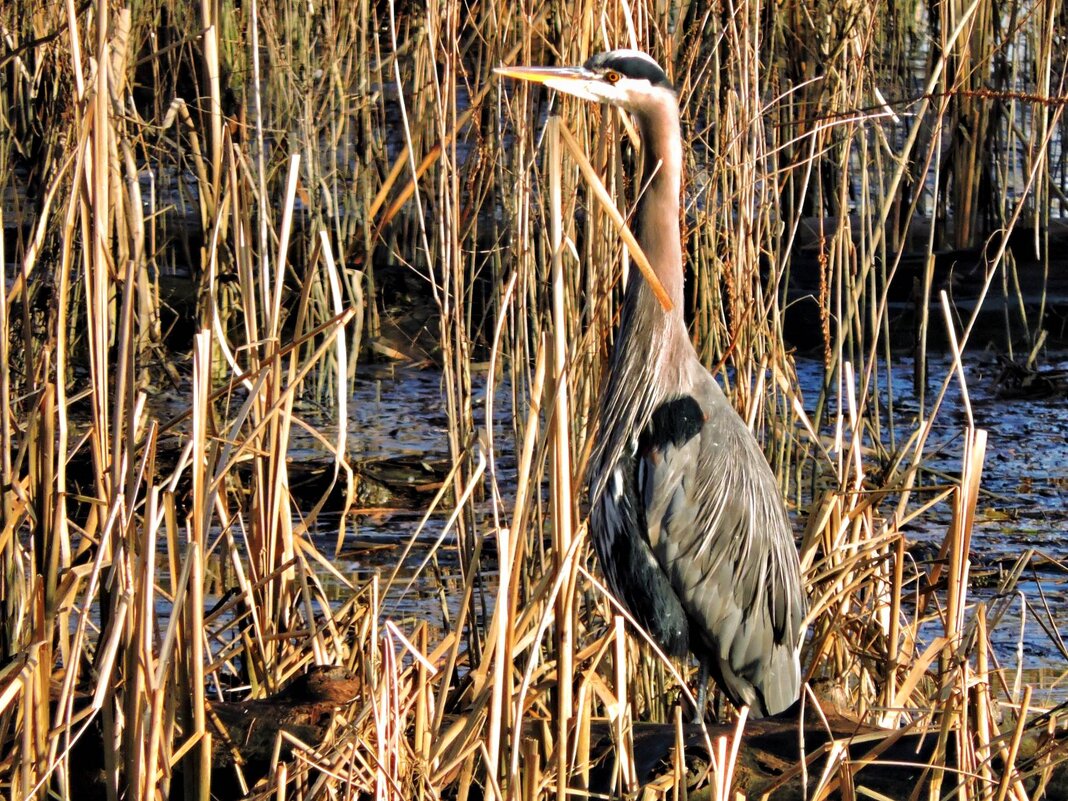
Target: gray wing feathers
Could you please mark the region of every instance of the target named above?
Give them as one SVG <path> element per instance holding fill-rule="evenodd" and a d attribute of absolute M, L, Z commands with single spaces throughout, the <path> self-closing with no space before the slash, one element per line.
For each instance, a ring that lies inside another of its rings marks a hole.
<path fill-rule="evenodd" d="M 711 659 L 710 668 L 735 702 L 749 703 L 755 715 L 773 714 L 788 707 L 799 695 L 800 675 L 797 655 L 804 613 L 797 554 L 779 488 L 755 440 L 712 382 L 714 389 L 696 398 L 707 416 L 699 434 L 678 446 L 667 444 L 645 455 L 638 473 L 639 491 L 644 502 L 649 543 L 694 625 L 691 631 L 691 646 Z"/>

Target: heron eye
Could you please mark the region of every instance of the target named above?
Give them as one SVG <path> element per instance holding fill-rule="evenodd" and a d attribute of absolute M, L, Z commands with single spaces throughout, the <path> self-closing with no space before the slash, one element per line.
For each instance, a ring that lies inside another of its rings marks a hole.
<path fill-rule="evenodd" d="M 617 83 L 622 77 L 620 73 L 613 71 L 609 71 L 604 76 L 606 81 L 613 85 Z"/>

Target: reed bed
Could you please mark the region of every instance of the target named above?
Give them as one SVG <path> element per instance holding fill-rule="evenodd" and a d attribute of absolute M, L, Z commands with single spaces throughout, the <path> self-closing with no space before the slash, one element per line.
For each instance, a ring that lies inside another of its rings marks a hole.
<path fill-rule="evenodd" d="M 258 1 L 15 3 L 0 8 L 0 168 L 3 292 L 0 296 L 0 790 L 12 798 L 346 798 L 789 797 L 888 797 L 868 776 L 901 737 L 925 733 L 911 797 L 1040 798 L 1059 781 L 1064 726 L 993 655 L 989 628 L 1000 612 L 970 595 L 971 543 L 988 441 L 968 406 L 968 350 L 991 345 L 1012 355 L 1038 353 L 1050 298 L 1021 277 L 1025 260 L 1050 276 L 1065 184 L 1063 7 L 1055 2 L 814 3 L 426 4 Z M 625 244 L 635 146 L 622 118 L 490 77 L 498 63 L 574 63 L 611 46 L 641 47 L 664 63 L 680 91 L 689 156 L 684 219 L 694 340 L 765 447 L 793 510 L 810 602 L 806 704 L 870 725 L 863 738 L 835 737 L 764 782 L 746 762 L 746 717 L 722 708 L 726 728 L 696 731 L 682 721 L 688 666 L 667 662 L 633 630 L 603 588 L 586 538 L 582 481 L 596 399 L 632 254 Z M 349 456 L 348 403 L 361 364 L 395 350 L 398 274 L 422 289 L 409 306 L 432 306 L 426 345 L 441 372 L 450 468 L 425 515 L 445 521 L 440 539 L 412 539 L 426 566 L 451 548 L 462 569 L 441 628 L 385 614 L 403 587 L 396 570 L 359 582 L 337 570 L 322 528 L 335 526 L 340 543 L 356 513 L 360 476 Z M 285 688 L 312 666 L 344 666 L 349 696 L 322 706 L 310 730 L 279 726 L 263 759 L 253 765 L 221 718 L 229 710 L 297 709 Z M 288 452 L 296 427 L 316 436 L 328 480 L 311 495 L 294 490 Z M 949 513 L 937 560 L 917 566 L 906 531 Z M 803 398 L 796 375 L 796 346 L 815 350 L 826 371 L 820 396 Z M 911 351 L 919 411 L 903 411 L 891 385 L 901 351 Z M 979 291 L 958 304 L 942 265 L 948 250 L 975 252 L 963 280 Z M 642 768 L 642 721 L 671 745 L 655 777 Z M 960 471 L 936 481 L 927 465 L 949 426 Z M 948 348 L 953 368 L 941 375 L 928 366 L 928 347 Z M 305 414 L 309 400 L 326 407 L 337 424 L 323 428 Z M 961 397 L 965 418 L 948 420 L 941 408 L 949 392 Z M 787 338 L 791 314 L 812 337 L 802 345 Z M 498 404 L 502 387 L 513 411 L 502 428 Z M 998 589 L 1008 599 L 1024 564 Z"/>

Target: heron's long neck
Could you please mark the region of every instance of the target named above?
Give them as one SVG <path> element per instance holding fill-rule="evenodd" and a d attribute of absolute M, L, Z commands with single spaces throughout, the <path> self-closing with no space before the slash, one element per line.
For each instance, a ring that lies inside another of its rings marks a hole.
<path fill-rule="evenodd" d="M 639 117 L 644 163 L 642 190 L 638 213 L 638 239 L 656 274 L 672 301 L 674 313 L 682 320 L 683 286 L 682 253 L 679 223 L 682 164 L 681 136 L 677 104 L 673 100 L 660 103 Z"/>
<path fill-rule="evenodd" d="M 691 349 L 683 314 L 683 277 L 681 240 L 679 223 L 682 158 L 678 110 L 674 97 L 665 97 L 664 102 L 639 116 L 645 165 L 642 182 L 644 187 L 637 217 L 637 238 L 673 305 L 667 313 L 639 271 L 632 268 L 622 311 L 608 383 L 603 394 L 600 415 L 600 433 L 591 476 L 594 494 L 601 492 L 612 468 L 647 422 L 655 407 L 672 395 L 685 390 Z"/>
<path fill-rule="evenodd" d="M 638 270 L 632 269 L 621 316 L 621 326 L 617 341 L 613 372 L 627 374 L 654 369 L 659 371 L 682 363 L 683 352 L 690 347 L 683 312 L 683 259 L 680 230 L 680 200 L 682 165 L 682 152 L 678 108 L 673 96 L 666 96 L 663 101 L 638 116 L 644 156 L 642 188 L 637 215 L 637 237 L 672 305 L 671 311 L 666 311 Z"/>

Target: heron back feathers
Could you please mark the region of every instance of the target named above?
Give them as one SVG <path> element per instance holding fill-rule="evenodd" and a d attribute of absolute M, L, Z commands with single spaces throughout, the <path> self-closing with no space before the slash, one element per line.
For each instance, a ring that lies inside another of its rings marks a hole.
<path fill-rule="evenodd" d="M 656 407 L 635 443 L 632 455 L 616 464 L 617 476 L 590 514 L 600 559 L 614 590 L 658 640 L 658 602 L 666 611 L 676 629 L 680 609 L 685 619 L 690 649 L 709 666 L 710 672 L 735 705 L 750 704 L 754 715 L 774 714 L 792 704 L 800 692 L 799 648 L 805 607 L 796 548 L 778 486 L 758 444 L 707 372 L 689 394 L 669 399 Z M 620 554 L 647 553 L 649 558 L 628 560 L 622 568 L 613 563 Z M 644 584 L 638 589 L 631 582 L 641 573 Z M 646 587 L 658 587 L 655 598 L 649 597 Z"/>

